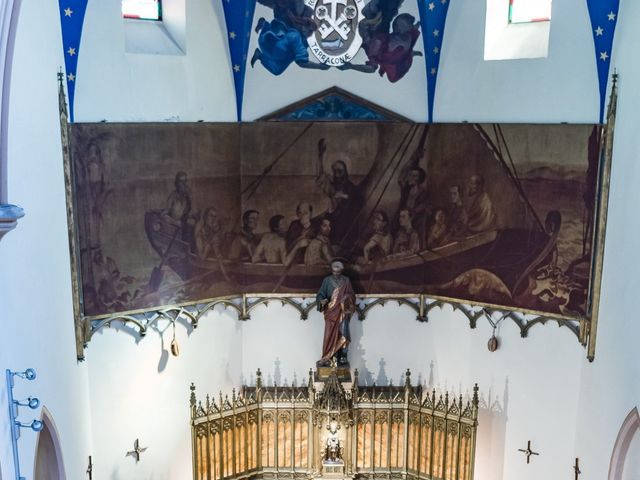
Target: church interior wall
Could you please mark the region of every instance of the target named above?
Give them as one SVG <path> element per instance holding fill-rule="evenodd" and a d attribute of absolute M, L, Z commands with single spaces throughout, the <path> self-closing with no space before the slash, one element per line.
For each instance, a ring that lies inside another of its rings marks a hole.
<path fill-rule="evenodd" d="M 315 311 L 306 322 L 277 302 L 255 310 L 250 321 L 238 322 L 231 313 L 218 309 L 204 317 L 194 332 L 180 323 L 175 330 L 182 354 L 174 358 L 167 352 L 173 329 L 161 323 L 142 340 L 112 327 L 93 336 L 85 363 L 76 364 L 63 175 L 59 132 L 55 73 L 63 63 L 57 7 L 53 2 L 23 2 L 18 28 L 12 80 L 9 140 L 8 199 L 27 210 L 18 228 L 3 239 L 0 248 L 0 286 L 2 309 L 0 366 L 13 369 L 36 368 L 39 377 L 33 382 L 16 384 L 17 397 L 39 394 L 57 424 L 68 478 L 83 478 L 89 455 L 94 456 L 94 478 L 186 479 L 191 472 L 188 415 L 188 385 L 195 382 L 199 397 L 253 382 L 258 367 L 266 378 L 303 382 L 319 353 L 323 320 Z M 621 77 L 596 361 L 590 364 L 572 332 L 551 323 L 534 327 L 525 340 L 508 320 L 499 326 L 500 349 L 492 354 L 485 347 L 492 330 L 484 320 L 472 331 L 465 316 L 448 308 L 433 311 L 426 325 L 415 320 L 415 313 L 392 303 L 372 311 L 364 322 L 353 319 L 352 363 L 364 381 L 400 381 L 405 368 L 411 368 L 413 381 L 464 394 L 477 382 L 488 404 L 498 402 L 503 410 L 481 412 L 476 480 L 552 478 L 570 474 L 576 456 L 587 478 L 606 478 L 611 451 L 623 419 L 640 401 L 640 364 L 636 348 L 640 330 L 635 314 L 638 217 L 633 206 L 639 204 L 637 118 L 640 105 L 640 68 L 635 57 L 640 37 L 632 19 L 640 19 L 640 4 L 622 2 L 613 58 Z M 185 56 L 124 54 L 123 32 L 116 2 L 90 2 L 83 35 L 76 100 L 76 121 L 234 121 L 236 112 L 221 7 L 217 2 L 194 0 L 188 6 Z M 548 59 L 483 62 L 484 2 L 451 2 L 435 107 L 436 121 L 597 122 L 597 82 L 586 6 L 578 0 L 555 2 Z M 308 72 L 292 67 L 280 77 L 271 77 L 257 66 L 246 75 L 245 120 L 254 119 L 334 84 L 417 121 L 427 118 L 423 62 L 417 61 L 409 75 L 396 84 L 354 72 Z M 37 437 L 26 430 L 20 440 L 22 475 L 31 476 Z M 0 422 L 0 462 L 3 478 L 11 478 L 12 465 L 8 426 Z M 139 463 L 125 455 L 137 437 L 146 448 Z M 519 450 L 529 441 L 539 454 L 528 466 Z M 0 412 L 7 412 L 5 384 L 0 385 Z"/>
<path fill-rule="evenodd" d="M 87 363 L 78 364 L 74 357 L 75 335 L 69 321 L 73 316 L 71 296 L 69 258 L 57 95 L 56 74 L 63 61 L 57 6 L 54 2 L 23 2 L 17 30 L 11 86 L 8 147 L 8 201 L 23 206 L 29 215 L 20 221 L 18 230 L 4 236 L 0 250 L 0 364 L 3 376 L 0 388 L 0 460 L 3 478 L 14 478 L 12 452 L 8 419 L 7 395 L 4 378 L 4 370 L 22 371 L 30 367 L 36 369 L 37 377 L 34 381 L 16 380 L 13 398 L 24 399 L 31 395 L 37 396 L 48 409 L 59 431 L 61 447 L 68 478 L 82 478 L 92 449 Z M 37 434 L 24 428 L 19 441 L 21 472 L 26 478 L 33 478 Z M 29 423 L 41 413 L 21 407 L 19 419 Z M 66 328 L 57 328 L 64 322 Z"/>

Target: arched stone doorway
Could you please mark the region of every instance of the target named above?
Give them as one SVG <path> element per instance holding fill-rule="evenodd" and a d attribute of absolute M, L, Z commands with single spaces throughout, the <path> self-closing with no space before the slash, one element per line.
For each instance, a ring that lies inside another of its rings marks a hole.
<path fill-rule="evenodd" d="M 629 414 L 624 421 L 620 430 L 614 446 L 611 458 L 608 480 L 633 480 L 637 478 L 640 471 L 640 415 L 636 406 Z"/>
<path fill-rule="evenodd" d="M 43 430 L 39 432 L 36 447 L 34 474 L 34 480 L 66 480 L 58 432 L 50 412 L 43 406 L 42 413 Z"/>

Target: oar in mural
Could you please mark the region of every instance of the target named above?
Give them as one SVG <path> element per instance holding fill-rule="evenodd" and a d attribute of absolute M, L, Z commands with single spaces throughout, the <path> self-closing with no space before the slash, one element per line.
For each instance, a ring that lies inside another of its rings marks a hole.
<path fill-rule="evenodd" d="M 158 266 L 153 268 L 148 285 L 149 292 L 156 292 L 162 282 L 164 275 L 162 269 L 165 263 L 169 253 L 178 235 L 181 231 L 181 228 L 177 228 L 171 239 L 169 243 L 167 248 L 161 258 L 161 262 Z"/>

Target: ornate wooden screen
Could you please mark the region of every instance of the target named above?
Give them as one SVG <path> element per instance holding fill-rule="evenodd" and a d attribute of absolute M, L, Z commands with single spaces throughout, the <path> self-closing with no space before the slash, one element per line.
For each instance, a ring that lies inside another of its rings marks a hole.
<path fill-rule="evenodd" d="M 478 402 L 477 385 L 470 401 L 464 402 L 462 396 L 452 400 L 447 393 L 438 396 L 435 391 L 423 395 L 422 387 L 411 386 L 409 370 L 403 387 L 361 387 L 357 385 L 357 370 L 352 387 L 346 391 L 334 373 L 320 391 L 314 385 L 311 373 L 306 387 L 264 387 L 258 370 L 256 387 L 244 387 L 238 396 L 234 390 L 231 399 L 220 396 L 217 403 L 207 396 L 204 404 L 196 402 L 195 387 L 191 387 L 191 412 L 194 480 L 224 480 L 251 477 L 276 478 L 281 477 L 337 476 L 400 477 L 421 480 L 472 480 L 477 426 Z M 335 437 L 339 446 L 338 457 L 327 463 L 328 437 Z"/>

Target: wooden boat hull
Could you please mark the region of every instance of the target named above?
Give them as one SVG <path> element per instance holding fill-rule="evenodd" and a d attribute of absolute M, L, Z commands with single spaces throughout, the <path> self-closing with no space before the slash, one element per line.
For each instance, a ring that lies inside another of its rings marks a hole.
<path fill-rule="evenodd" d="M 522 284 L 522 277 L 534 267 L 533 263 L 541 263 L 553 251 L 558 225 L 553 225 L 549 232 L 509 229 L 483 232 L 443 246 L 404 257 L 364 265 L 346 264 L 346 274 L 350 277 L 358 293 L 429 293 L 431 288 L 448 284 L 464 273 L 473 270 L 486 271 L 496 276 L 504 284 L 511 297 Z M 176 235 L 177 227 L 165 222 L 159 212 L 152 211 L 145 214 L 145 229 L 152 247 L 171 269 L 184 281 L 202 281 L 208 283 L 227 282 L 238 287 L 238 293 L 262 292 L 284 293 L 289 292 L 310 293 L 316 291 L 322 278 L 331 272 L 329 266 L 310 266 L 295 264 L 288 267 L 275 264 L 242 262 L 223 259 L 202 259 L 193 253 L 190 243 Z"/>

